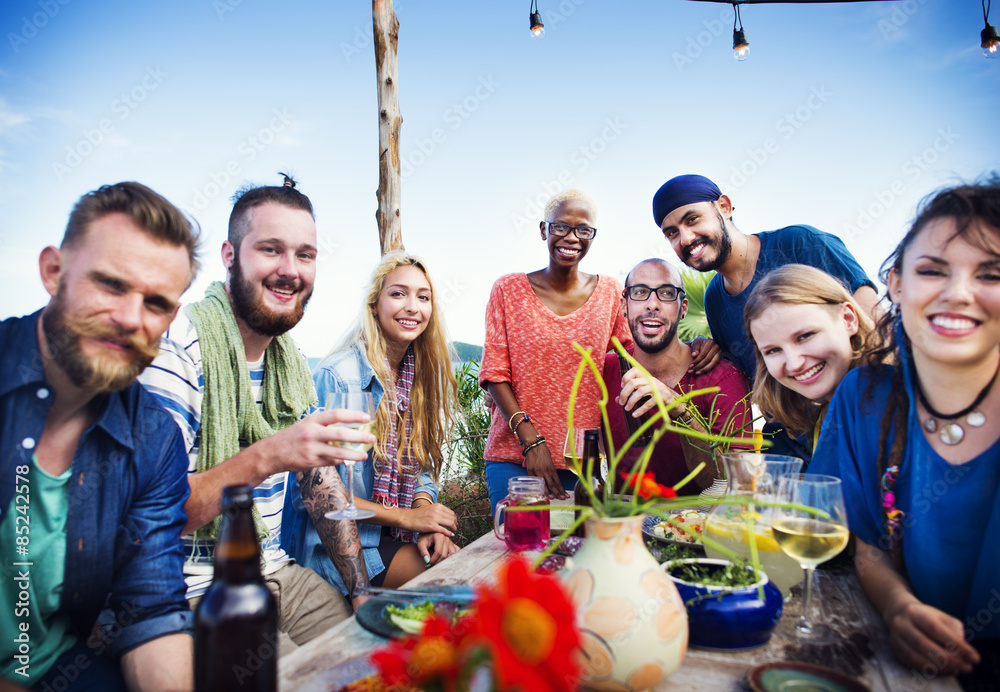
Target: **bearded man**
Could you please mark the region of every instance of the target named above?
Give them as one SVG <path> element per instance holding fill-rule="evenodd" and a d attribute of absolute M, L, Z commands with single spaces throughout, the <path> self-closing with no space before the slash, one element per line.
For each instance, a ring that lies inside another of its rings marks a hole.
<path fill-rule="evenodd" d="M 43 285 L 52 297 L 46 308 L 27 317 L 6 319 L 0 327 L 0 547 L 5 566 L 0 594 L 0 677 L 37 690 L 189 690 L 192 686 L 192 615 L 184 595 L 182 533 L 186 520 L 184 505 L 189 493 L 185 472 L 187 461 L 182 437 L 167 414 L 135 379 L 156 355 L 160 338 L 177 312 L 180 298 L 197 273 L 198 231 L 182 213 L 157 193 L 136 182 L 105 186 L 82 197 L 74 207 L 60 247 L 45 247 L 38 260 Z M 110 629 L 102 640 L 87 641 L 103 609 Z"/>
<path fill-rule="evenodd" d="M 672 421 L 696 431 L 750 438 L 753 432 L 746 430 L 751 419 L 746 379 L 734 365 L 722 359 L 711 371 L 696 374 L 691 368 L 693 358 L 691 345 L 681 342 L 677 335 L 677 327 L 688 308 L 679 270 L 662 259 L 647 259 L 635 266 L 626 278 L 621 307 L 630 329 L 635 346 L 630 352 L 636 361 L 651 374 L 652 380 L 612 352 L 606 355 L 603 374 L 610 401 L 617 401 L 619 406 L 608 405 L 608 415 L 615 449 L 620 449 L 629 437 L 625 416 L 641 417 L 657 405 L 652 393 L 654 386 L 668 406 L 683 394 L 708 388 L 718 388 L 717 392 L 699 395 L 668 410 Z M 709 488 L 715 476 L 710 450 L 703 442 L 668 431 L 661 437 L 654 449 L 646 470 L 661 484 L 674 486 L 704 461 L 705 466 L 694 480 L 697 489 Z M 627 452 L 621 471 L 631 470 L 642 449 Z"/>
<path fill-rule="evenodd" d="M 875 320 L 879 316 L 878 297 L 874 285 L 840 238 L 806 225 L 796 225 L 750 235 L 743 234 L 733 223 L 733 204 L 714 182 L 701 175 L 680 175 L 664 183 L 653 196 L 654 220 L 680 260 L 700 272 L 717 271 L 705 291 L 704 308 L 712 335 L 724 355 L 752 381 L 756 375 L 754 348 L 745 330 L 744 307 L 754 288 L 770 271 L 791 263 L 804 264 L 821 269 L 841 281 L 863 309 Z M 764 430 L 771 446 L 767 451 L 800 457 L 808 463 L 812 453 L 811 440 L 788 437 L 780 421 L 769 421 Z"/>
<path fill-rule="evenodd" d="M 317 237 L 312 205 L 287 176 L 284 185 L 249 188 L 239 193 L 230 217 L 228 237 L 222 247 L 222 261 L 227 270 L 227 281 L 210 284 L 205 299 L 186 308 L 172 325 L 156 360 L 141 380 L 173 414 L 184 435 L 190 456 L 188 515 L 185 570 L 189 599 L 199 599 L 212 579 L 212 560 L 224 486 L 242 483 L 254 485 L 254 516 L 261 542 L 261 565 L 265 581 L 278 600 L 281 647 L 303 644 L 351 614 L 351 607 L 340 592 L 311 570 L 295 565 L 281 547 L 281 519 L 289 473 L 297 473 L 303 501 L 353 599 L 356 588 L 369 584 L 355 523 L 324 519 L 330 500 L 346 505 L 347 495 L 336 473 L 323 478 L 313 470 L 349 459 L 363 461 L 366 454 L 330 444 L 336 442 L 374 442 L 374 435 L 334 424 L 367 422 L 366 414 L 336 410 L 309 414 L 317 400 L 307 363 L 287 332 L 300 321 L 313 289 L 316 273 Z"/>
<path fill-rule="evenodd" d="M 682 175 L 669 180 L 660 187 L 653 199 L 654 220 L 681 261 L 699 272 L 717 271 L 705 293 L 705 309 L 713 337 L 727 357 L 751 379 L 755 376 L 756 364 L 753 347 L 745 332 L 743 313 L 746 302 L 756 284 L 774 269 L 789 263 L 807 264 L 827 272 L 844 283 L 864 310 L 872 316 L 879 301 L 874 285 L 840 238 L 805 225 L 796 225 L 746 236 L 737 229 L 732 220 L 733 208 L 731 200 L 709 179 L 699 175 Z"/>

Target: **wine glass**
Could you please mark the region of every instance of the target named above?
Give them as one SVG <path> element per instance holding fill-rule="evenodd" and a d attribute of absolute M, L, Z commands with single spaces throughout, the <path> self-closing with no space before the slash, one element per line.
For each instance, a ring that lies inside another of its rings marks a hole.
<path fill-rule="evenodd" d="M 371 392 L 355 391 L 329 393 L 326 400 L 326 410 L 342 409 L 366 413 L 369 417 L 369 423 L 337 423 L 333 425 L 351 428 L 361 431 L 374 433 L 375 425 L 375 410 L 373 398 Z M 353 471 L 354 461 L 344 459 L 343 463 L 347 468 L 347 483 L 346 488 L 348 499 L 347 506 L 339 510 L 329 512 L 324 515 L 326 519 L 349 520 L 361 520 L 375 517 L 375 512 L 367 509 L 359 509 L 356 505 L 353 490 Z M 332 444 L 356 451 L 367 452 L 373 446 L 369 443 L 347 442 L 337 442 Z"/>
<path fill-rule="evenodd" d="M 830 642 L 833 638 L 830 628 L 824 624 L 811 622 L 808 611 L 815 567 L 840 553 L 847 544 L 849 536 L 841 479 L 831 476 L 812 474 L 800 474 L 780 479 L 776 499 L 781 504 L 773 509 L 772 533 L 781 549 L 800 564 L 805 572 L 805 592 L 799 619 L 794 625 L 785 622 L 777 631 L 787 637 L 812 643 Z"/>
<path fill-rule="evenodd" d="M 563 456 L 563 460 L 566 468 L 571 469 L 575 468 L 573 464 L 574 456 L 578 463 L 582 464 L 583 460 L 584 439 L 584 429 L 569 429 L 565 441 Z"/>

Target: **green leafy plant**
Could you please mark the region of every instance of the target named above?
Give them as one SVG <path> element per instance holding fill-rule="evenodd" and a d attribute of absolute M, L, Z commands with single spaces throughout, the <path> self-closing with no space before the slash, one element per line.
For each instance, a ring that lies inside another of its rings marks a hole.
<path fill-rule="evenodd" d="M 678 325 L 678 336 L 683 341 L 689 341 L 699 336 L 710 338 L 711 334 L 704 305 L 704 297 L 708 284 L 715 275 L 715 272 L 700 272 L 686 267 L 682 272 L 682 282 L 688 302 L 688 311 Z"/>
<path fill-rule="evenodd" d="M 484 452 L 490 425 L 490 415 L 484 403 L 484 392 L 478 383 L 479 361 L 462 362 L 454 371 L 458 385 L 458 397 L 453 403 L 452 413 L 455 422 L 450 433 L 447 447 L 449 460 L 447 476 L 441 483 L 439 501 L 455 511 L 458 519 L 458 528 L 452 540 L 460 547 L 464 547 L 492 529 L 488 491 L 485 479 Z"/>

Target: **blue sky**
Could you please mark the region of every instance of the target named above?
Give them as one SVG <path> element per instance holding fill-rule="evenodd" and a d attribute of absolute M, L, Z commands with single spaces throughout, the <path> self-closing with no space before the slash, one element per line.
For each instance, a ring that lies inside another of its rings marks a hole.
<path fill-rule="evenodd" d="M 482 343 L 484 310 L 492 282 L 503 273 L 540 269 L 548 260 L 537 230 L 541 206 L 551 193 L 568 186 L 583 188 L 599 205 L 598 236 L 582 269 L 622 277 L 635 262 L 652 255 L 677 260 L 651 220 L 651 196 L 663 181 L 680 173 L 701 173 L 715 179 L 735 203 L 735 224 L 746 233 L 804 222 L 841 236 L 872 276 L 905 228 L 919 199 L 936 188 L 1000 168 L 1000 61 L 985 61 L 978 46 L 983 14 L 979 0 L 927 0 L 809 5 L 747 5 L 740 10 L 752 53 L 744 64 L 732 60 L 732 6 L 686 1 L 538 0 L 547 30 L 545 39 L 532 42 L 527 31 L 529 1 L 469 3 L 397 0 L 403 161 L 403 236 L 407 249 L 428 261 L 453 339 Z M 70 208 L 81 194 L 104 183 L 135 179 L 149 185 L 198 218 L 205 232 L 205 268 L 185 300 L 198 300 L 208 281 L 223 277 L 219 254 L 234 190 L 245 181 L 277 184 L 279 170 L 291 170 L 316 207 L 321 254 L 315 297 L 294 334 L 309 356 L 323 356 L 357 313 L 363 285 L 379 254 L 375 221 L 378 147 L 370 1 L 154 0 L 143 2 L 5 0 L 0 15 L 0 278 L 4 316 L 29 313 L 47 300 L 36 271 L 39 250 L 60 240 Z"/>

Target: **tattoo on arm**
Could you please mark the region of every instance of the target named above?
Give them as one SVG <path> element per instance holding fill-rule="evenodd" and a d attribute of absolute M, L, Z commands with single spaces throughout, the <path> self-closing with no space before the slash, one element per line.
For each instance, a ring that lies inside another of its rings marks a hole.
<path fill-rule="evenodd" d="M 358 587 L 369 586 L 369 579 L 363 557 L 359 534 L 355 522 L 325 519 L 325 513 L 343 508 L 347 503 L 347 495 L 338 473 L 334 467 L 320 467 L 299 473 L 299 481 L 305 506 L 325 549 L 341 576 L 348 589 L 349 597 L 353 597 Z"/>

